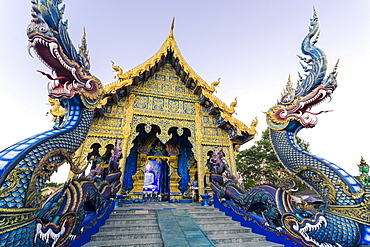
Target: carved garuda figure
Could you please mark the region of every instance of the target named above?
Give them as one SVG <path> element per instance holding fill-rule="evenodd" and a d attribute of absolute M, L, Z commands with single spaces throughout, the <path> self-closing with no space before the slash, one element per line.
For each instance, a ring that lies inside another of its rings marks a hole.
<path fill-rule="evenodd" d="M 294 88 L 289 78 L 286 88 L 277 104 L 270 108 L 267 112 L 267 121 L 270 133 L 270 138 L 278 158 L 290 173 L 290 177 L 297 177 L 318 193 L 325 204 L 318 208 L 300 206 L 293 201 L 284 187 L 276 188 L 272 186 L 259 186 L 246 193 L 233 184 L 222 187 L 213 182 L 212 187 L 216 194 L 228 200 L 230 205 L 236 210 L 261 212 L 261 217 L 259 222 L 261 227 L 267 227 L 267 231 L 274 231 L 279 235 L 288 235 L 298 243 L 305 246 L 346 247 L 370 244 L 370 214 L 368 210 L 370 204 L 368 191 L 354 178 L 338 166 L 324 159 L 318 157 L 307 152 L 296 143 L 296 135 L 302 128 L 313 128 L 317 123 L 317 116 L 325 111 L 315 113 L 311 112 L 311 108 L 331 98 L 333 93 L 337 86 L 336 75 L 337 64 L 334 69 L 326 78 L 327 62 L 326 56 L 321 49 L 315 46 L 318 40 L 319 32 L 318 18 L 315 11 L 310 23 L 309 31 L 302 43 L 301 49 L 305 57 L 299 56 L 301 63 L 306 75 L 299 75 L 298 85 Z"/>
<path fill-rule="evenodd" d="M 58 196 L 51 198 L 44 204 L 44 208 L 40 208 L 39 194 L 45 183 L 61 164 L 68 162 L 71 166 L 71 170 L 76 174 L 80 174 L 84 171 L 73 164 L 72 157 L 74 153 L 85 139 L 94 115 L 95 108 L 100 102 L 103 96 L 103 90 L 100 80 L 90 74 L 90 67 L 85 34 L 78 52 L 73 45 L 67 31 L 67 22 L 62 19 L 65 6 L 60 7 L 62 0 L 32 0 L 31 21 L 27 28 L 30 49 L 32 48 L 37 56 L 52 72 L 53 76 L 43 72 L 50 80 L 48 87 L 49 96 L 54 105 L 60 105 L 64 110 L 55 109 L 56 124 L 53 129 L 26 139 L 0 152 L 0 246 L 59 246 L 68 239 L 70 234 L 81 234 L 82 230 L 77 225 L 84 221 L 85 210 L 97 212 L 104 204 L 105 200 L 113 196 L 117 189 L 117 182 L 121 172 L 117 171 L 98 183 L 95 178 L 80 178 L 70 181 L 58 192 Z M 37 224 L 37 236 L 35 234 Z"/>

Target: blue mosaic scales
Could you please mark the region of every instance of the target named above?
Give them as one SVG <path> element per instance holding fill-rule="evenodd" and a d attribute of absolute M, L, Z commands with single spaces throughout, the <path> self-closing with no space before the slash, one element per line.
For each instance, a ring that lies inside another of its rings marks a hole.
<path fill-rule="evenodd" d="M 302 207 L 295 203 L 283 187 L 273 189 L 269 186 L 260 186 L 245 193 L 234 184 L 222 186 L 213 183 L 213 190 L 224 197 L 235 211 L 254 211 L 260 208 L 263 219 L 259 219 L 259 225 L 277 233 L 287 235 L 296 240 L 296 244 L 306 246 L 335 247 L 341 246 L 346 247 L 364 245 L 368 245 L 370 241 L 369 235 L 370 215 L 367 209 L 370 204 L 368 190 L 362 186 L 359 182 L 341 168 L 332 163 L 307 152 L 296 143 L 295 136 L 302 128 L 313 128 L 317 123 L 317 116 L 325 111 L 315 113 L 309 112 L 312 107 L 332 97 L 333 93 L 337 86 L 336 77 L 337 64 L 333 71 L 326 78 L 327 62 L 326 56 L 323 51 L 315 46 L 318 40 L 319 30 L 318 18 L 315 11 L 313 17 L 310 21 L 309 32 L 303 40 L 301 50 L 306 57 L 299 57 L 302 61 L 301 66 L 307 74 L 303 78 L 300 74 L 298 84 L 295 89 L 289 79 L 286 88 L 277 104 L 266 113 L 268 126 L 270 130 L 270 138 L 278 158 L 290 173 L 290 181 L 296 176 L 319 194 L 324 203 L 319 209 Z M 264 207 L 270 209 L 265 211 Z"/>
<path fill-rule="evenodd" d="M 0 223 L 0 246 L 33 246 L 36 227 L 36 215 L 40 210 L 39 194 L 45 183 L 63 162 L 67 161 L 71 164 L 71 169 L 76 175 L 84 172 L 72 163 L 72 155 L 79 147 L 85 138 L 94 115 L 94 109 L 100 103 L 103 94 L 102 85 L 96 77 L 91 76 L 85 37 L 83 39 L 78 53 L 74 47 L 67 32 L 67 23 L 62 20 L 64 6 L 59 9 L 60 0 L 33 0 L 31 12 L 32 19 L 27 29 L 27 33 L 29 40 L 29 48 L 33 48 L 38 58 L 48 67 L 52 70 L 55 77 L 43 72 L 51 81 L 48 86 L 50 102 L 63 107 L 60 115 L 55 114 L 56 123 L 53 129 L 26 139 L 0 152 Z M 92 179 L 89 185 L 97 187 Z M 69 205 L 58 205 L 63 208 Z M 97 190 L 104 194 L 101 190 Z"/>

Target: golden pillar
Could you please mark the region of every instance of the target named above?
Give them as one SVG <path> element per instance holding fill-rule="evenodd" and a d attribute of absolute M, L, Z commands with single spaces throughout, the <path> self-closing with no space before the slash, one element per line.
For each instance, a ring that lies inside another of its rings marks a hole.
<path fill-rule="evenodd" d="M 170 195 L 169 195 L 171 199 L 182 199 L 182 194 L 180 190 L 179 189 L 179 182 L 181 179 L 181 178 L 178 174 L 178 157 L 175 155 L 171 155 L 168 161 L 170 178 L 169 176 L 170 182 Z"/>
<path fill-rule="evenodd" d="M 199 103 L 195 103 L 194 108 L 195 106 L 195 114 L 196 112 L 195 120 L 196 134 L 195 132 L 196 146 L 195 148 L 196 152 L 196 159 L 198 163 L 198 181 L 199 195 L 205 194 L 204 193 L 204 181 L 205 169 L 204 167 L 202 147 L 203 134 L 201 114 L 201 107 Z"/>
<path fill-rule="evenodd" d="M 235 157 L 236 159 L 235 153 L 234 146 L 233 148 L 233 144 L 230 140 L 229 145 L 229 154 L 230 166 L 229 166 L 233 175 L 235 175 L 237 178 L 237 173 L 236 162 Z"/>
<path fill-rule="evenodd" d="M 145 167 L 149 159 L 146 154 L 139 154 L 138 157 L 136 172 L 132 177 L 134 181 L 133 185 L 133 189 L 131 190 L 129 194 L 131 199 L 141 199 L 143 190 L 144 183 Z"/>
<path fill-rule="evenodd" d="M 120 165 L 119 166 L 121 171 L 121 175 L 120 179 L 121 183 L 123 183 L 125 167 L 126 163 L 127 156 L 129 155 L 128 152 L 129 143 L 128 142 L 131 132 L 131 126 L 133 118 L 134 113 L 134 109 L 133 108 L 135 100 L 135 96 L 134 94 L 130 94 L 128 98 L 128 107 L 126 111 L 125 121 L 125 125 L 122 129 L 123 136 L 122 147 L 122 153 L 123 157 L 120 161 Z M 121 187 L 117 194 L 122 195 L 123 193 L 122 184 Z"/>

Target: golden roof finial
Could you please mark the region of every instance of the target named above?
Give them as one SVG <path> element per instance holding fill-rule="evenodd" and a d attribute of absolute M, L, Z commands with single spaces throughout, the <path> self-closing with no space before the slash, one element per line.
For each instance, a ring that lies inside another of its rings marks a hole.
<path fill-rule="evenodd" d="M 231 114 L 235 113 L 235 108 L 233 108 L 237 106 L 237 98 L 235 98 L 233 102 L 230 104 L 229 109 L 226 109 L 226 113 L 227 111 L 230 115 Z"/>
<path fill-rule="evenodd" d="M 171 25 L 170 29 L 170 33 L 172 36 L 174 28 L 175 24 L 175 16 L 173 16 Z"/>
<path fill-rule="evenodd" d="M 112 67 L 117 73 L 117 77 L 121 79 L 124 79 L 123 75 L 124 73 L 122 68 L 118 66 L 117 67 L 113 61 L 111 61 L 112 65 Z"/>
<path fill-rule="evenodd" d="M 213 93 L 215 91 L 215 87 L 219 85 L 220 83 L 221 78 L 218 78 L 218 80 L 213 82 L 211 85 L 210 90 L 209 89 L 210 93 Z"/>
<path fill-rule="evenodd" d="M 237 99 L 237 98 L 236 96 L 234 100 L 230 105 L 230 107 L 236 107 L 238 102 Z"/>
<path fill-rule="evenodd" d="M 255 129 L 258 124 L 258 122 L 257 115 L 252 122 L 250 126 L 251 131 L 250 131 L 253 135 L 257 132 L 256 129 Z"/>

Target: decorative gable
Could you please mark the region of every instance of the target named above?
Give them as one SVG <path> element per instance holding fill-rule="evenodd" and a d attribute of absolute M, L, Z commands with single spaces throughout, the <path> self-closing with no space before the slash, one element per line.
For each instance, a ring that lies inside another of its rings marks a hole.
<path fill-rule="evenodd" d="M 193 100 L 197 101 L 203 108 L 207 109 L 208 114 L 216 118 L 218 127 L 222 129 L 228 133 L 229 137 L 235 145 L 241 145 L 254 138 L 256 133 L 255 126 L 259 123 L 255 119 L 250 127 L 233 117 L 237 101 L 232 102 L 229 107 L 214 95 L 215 87 L 220 83 L 220 79 L 209 85 L 190 67 L 182 56 L 173 35 L 173 25 L 172 25 L 170 34 L 158 52 L 145 62 L 131 70 L 124 73 L 120 67 L 112 64 L 112 68 L 117 71 L 117 81 L 105 86 L 106 97 L 111 101 L 117 101 L 117 99 L 127 97 L 133 90 L 139 90 L 140 87 L 146 87 L 146 93 L 152 95 L 146 98 L 139 95 L 138 99 L 140 104 L 134 104 L 144 114 L 143 109 L 151 109 L 155 111 L 160 111 L 168 117 L 176 117 L 186 119 L 192 114 L 188 114 L 195 108 L 191 107 Z M 166 96 L 170 96 L 175 99 L 171 101 L 165 100 Z M 194 97 L 184 101 L 181 97 Z M 178 82 L 175 86 L 169 82 Z M 159 92 L 162 96 L 157 96 Z M 133 92 L 137 95 L 138 91 Z M 159 84 L 154 82 L 162 82 Z"/>
<path fill-rule="evenodd" d="M 148 115 L 156 117 L 160 117 L 176 119 L 193 120 L 195 115 L 194 104 L 200 101 L 200 97 L 198 95 L 194 95 L 192 91 L 183 84 L 173 68 L 172 65 L 167 63 L 162 68 L 146 81 L 141 82 L 137 85 L 132 87 L 131 93 L 135 94 L 136 98 L 134 106 L 135 113 L 141 115 Z"/>

